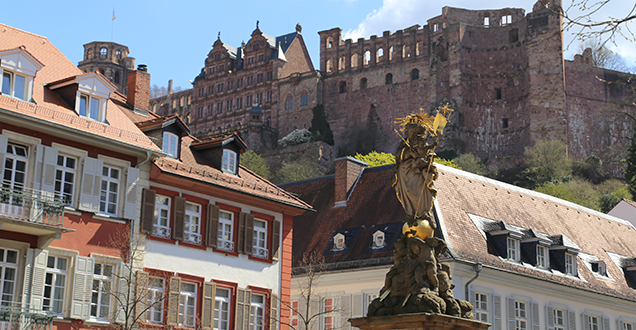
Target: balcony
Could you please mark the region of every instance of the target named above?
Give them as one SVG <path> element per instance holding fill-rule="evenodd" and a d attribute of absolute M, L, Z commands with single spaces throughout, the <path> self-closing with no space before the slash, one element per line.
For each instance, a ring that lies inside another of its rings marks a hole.
<path fill-rule="evenodd" d="M 63 228 L 64 210 L 67 203 L 61 199 L 49 193 L 41 191 L 23 188 L 16 188 L 0 187 L 0 229 L 8 231 L 30 235 L 38 237 L 38 248 L 44 248 L 54 239 L 60 238 L 60 235 L 71 230 Z"/>
<path fill-rule="evenodd" d="M 50 311 L 38 310 L 22 307 L 17 304 L 14 304 L 3 301 L 0 307 L 0 330 L 20 330 L 24 329 L 35 330 L 51 330 L 53 321 L 59 314 Z"/>

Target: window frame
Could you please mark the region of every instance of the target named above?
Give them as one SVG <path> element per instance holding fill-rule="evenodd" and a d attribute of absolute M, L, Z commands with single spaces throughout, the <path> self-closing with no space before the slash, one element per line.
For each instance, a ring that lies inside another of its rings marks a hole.
<path fill-rule="evenodd" d="M 478 291 L 474 291 L 475 297 L 474 312 L 475 320 L 489 323 L 490 317 L 490 312 L 489 308 L 490 298 L 491 294 Z M 480 308 L 485 305 L 486 309 Z M 482 319 L 483 316 L 485 316 L 485 320 Z"/>
<path fill-rule="evenodd" d="M 564 269 L 566 275 L 577 276 L 577 264 L 576 257 L 574 254 L 566 252 L 565 255 L 564 265 L 565 265 Z"/>
<path fill-rule="evenodd" d="M 160 325 L 164 324 L 165 320 L 165 301 L 167 300 L 165 295 L 166 291 L 166 285 L 167 281 L 165 277 L 159 276 L 155 276 L 148 274 L 148 282 L 147 295 L 148 299 L 147 303 L 146 322 L 153 324 Z M 162 282 L 161 286 L 152 285 L 158 281 Z M 159 319 L 158 321 L 153 318 L 158 315 Z M 157 299 L 157 294 L 161 295 L 159 299 Z"/>
<path fill-rule="evenodd" d="M 121 202 L 121 190 L 123 178 L 123 168 L 110 164 L 108 164 L 105 162 L 102 167 L 100 185 L 100 198 L 99 213 L 104 215 L 118 217 L 120 212 L 119 211 L 120 206 Z M 104 182 L 106 182 L 108 189 L 105 190 L 107 197 L 112 197 L 113 190 L 115 192 L 115 196 L 114 201 L 109 201 L 108 198 L 104 201 L 102 200 L 104 189 Z M 119 174 L 117 178 L 112 177 L 112 170 L 117 170 Z M 114 212 L 108 211 L 108 205 L 114 205 Z M 108 168 L 109 175 L 107 176 L 104 175 L 104 170 Z M 116 185 L 115 190 L 112 189 L 111 185 Z M 102 204 L 104 204 L 104 210 L 102 210 Z"/>
<path fill-rule="evenodd" d="M 515 312 L 515 330 L 528 330 L 529 319 L 528 316 L 529 312 L 528 307 L 529 304 L 527 302 L 519 300 L 514 300 Z"/>
<path fill-rule="evenodd" d="M 507 247 L 506 250 L 507 254 L 506 255 L 506 259 L 511 260 L 509 261 L 519 262 L 520 258 L 519 252 L 520 250 L 520 244 L 518 239 L 508 236 L 506 238 Z M 515 256 L 511 256 L 511 251 L 513 255 Z M 513 242 L 512 247 L 511 246 L 511 242 L 512 244 Z"/>
<path fill-rule="evenodd" d="M 181 327 L 194 329 L 197 325 L 198 308 L 199 298 L 199 283 L 188 281 L 182 278 L 181 284 L 179 290 L 179 302 L 178 311 L 179 318 L 177 322 L 178 326 Z M 194 289 L 194 291 L 184 291 L 184 285 L 191 285 Z M 190 308 L 192 308 L 193 312 L 191 316 L 187 311 Z M 187 318 L 191 318 L 192 322 L 191 324 L 186 322 Z M 191 299 L 194 301 L 191 305 L 187 303 Z"/>
<path fill-rule="evenodd" d="M 566 320 L 567 315 L 567 311 L 563 309 L 559 308 L 553 308 L 554 329 L 557 330 L 566 330 L 567 328 Z M 559 312 L 562 314 L 560 317 L 558 316 Z M 561 323 L 558 323 L 558 320 L 561 320 Z"/>
<path fill-rule="evenodd" d="M 219 220 L 217 236 L 217 249 L 230 252 L 235 252 L 235 237 L 234 239 L 235 231 L 235 224 L 234 226 L 235 213 L 230 211 L 224 210 L 223 207 L 219 206 Z M 228 214 L 230 219 L 222 218 L 221 214 Z M 229 234 L 230 239 L 223 238 L 224 234 Z M 229 226 L 229 231 L 225 230 Z"/>
<path fill-rule="evenodd" d="M 177 158 L 178 154 L 179 144 L 179 138 L 176 133 L 165 131 L 162 134 L 162 151 L 172 157 Z"/>
<path fill-rule="evenodd" d="M 269 259 L 269 248 L 268 244 L 269 234 L 268 236 L 269 228 L 269 221 L 254 217 L 253 236 L 253 249 L 252 256 L 259 258 L 265 259 Z M 257 230 L 256 222 L 264 223 L 264 227 L 260 227 L 259 226 Z M 263 244 L 263 246 L 258 246 L 259 242 Z"/>
<path fill-rule="evenodd" d="M 293 97 L 292 95 L 288 95 L 285 100 L 285 110 L 288 110 L 293 109 L 293 104 L 294 102 Z"/>
<path fill-rule="evenodd" d="M 538 244 L 537 243 L 536 250 L 536 256 L 537 260 L 536 261 L 537 267 L 544 269 L 549 269 L 549 262 L 548 247 Z M 540 253 L 541 250 L 543 250 L 543 253 Z"/>
<path fill-rule="evenodd" d="M 92 276 L 91 295 L 89 317 L 90 320 L 105 321 L 109 321 L 110 317 L 114 311 L 112 310 L 113 302 L 107 290 L 114 291 L 114 279 L 112 275 L 115 272 L 116 266 L 103 260 L 99 260 L 95 259 L 93 270 L 91 274 Z M 111 268 L 111 272 L 110 276 L 104 274 L 104 270 L 107 266 Z M 95 273 L 98 265 L 101 265 L 100 270 L 100 274 Z M 95 281 L 99 282 L 98 288 L 97 292 L 94 288 L 95 286 Z M 106 316 L 102 316 L 103 308 L 107 308 Z M 93 302 L 94 293 L 97 293 L 97 302 Z M 103 290 L 104 284 L 108 282 L 109 288 Z M 107 307 L 103 302 L 103 297 L 107 297 Z M 93 306 L 97 306 L 95 308 L 95 315 L 93 315 Z"/>
<path fill-rule="evenodd" d="M 255 292 L 251 292 L 250 311 L 250 318 L 249 330 L 263 330 L 267 329 L 265 321 L 266 311 L 268 299 L 267 294 Z M 254 302 L 256 296 L 262 297 L 262 303 Z M 256 316 L 260 321 L 260 325 L 256 324 Z M 260 308 L 260 315 L 256 313 Z"/>
<path fill-rule="evenodd" d="M 77 106 L 77 111 L 78 115 L 84 118 L 100 122 L 104 122 L 105 118 L 106 100 L 102 98 L 94 96 L 84 92 L 79 92 L 80 95 L 78 99 L 79 103 Z M 85 98 L 86 102 L 84 109 L 82 109 L 82 102 Z M 93 117 L 93 111 L 97 111 L 96 112 Z M 95 108 L 92 107 L 95 105 Z"/>
<path fill-rule="evenodd" d="M 66 307 L 65 300 L 68 291 L 66 290 L 69 278 L 70 258 L 64 256 L 48 255 L 47 258 L 47 263 L 45 273 L 44 287 L 42 307 L 44 311 L 46 300 L 49 300 L 49 311 L 54 313 L 59 316 L 63 316 Z M 58 268 L 59 262 L 61 260 L 65 260 L 66 264 L 66 269 L 62 269 Z M 56 284 L 59 276 L 64 276 L 63 283 L 61 287 Z M 55 310 L 55 301 L 61 301 L 60 310 Z M 54 267 L 49 267 L 49 262 L 51 258 L 53 258 Z M 50 297 L 46 297 L 47 291 L 46 287 L 50 287 L 49 293 Z M 48 281 L 49 275 L 51 275 L 51 283 L 47 283 Z M 57 294 L 60 287 L 62 291 L 61 295 Z M 56 296 L 61 296 L 61 299 L 56 299 Z"/>
<path fill-rule="evenodd" d="M 183 242 L 191 244 L 199 245 L 203 244 L 202 230 L 203 224 L 202 222 L 203 206 L 202 204 L 196 203 L 186 199 L 184 217 L 184 227 L 183 234 L 184 232 Z M 198 212 L 193 210 L 189 210 L 187 206 L 194 206 L 198 208 Z M 194 225 L 197 229 L 195 231 L 191 230 Z M 197 219 L 196 223 L 193 219 Z"/>
<path fill-rule="evenodd" d="M 156 192 L 155 201 L 155 205 L 153 219 L 153 223 L 152 236 L 159 237 L 169 239 L 171 238 L 171 225 L 172 197 L 157 193 Z M 161 224 L 161 215 L 156 211 L 161 211 L 163 210 L 167 211 L 167 214 L 165 218 L 166 224 L 165 226 Z M 165 198 L 168 204 L 162 204 L 158 203 L 158 199 Z"/>
<path fill-rule="evenodd" d="M 28 101 L 29 89 L 29 77 L 9 70 L 4 70 L 2 74 L 2 92 L 1 94 L 5 95 L 22 100 Z M 17 85 L 18 87 L 18 82 L 16 77 L 20 77 L 24 80 L 22 84 L 22 96 L 15 96 L 16 90 Z M 8 88 L 4 86 L 7 81 L 5 81 L 5 77 L 8 77 Z"/>
<path fill-rule="evenodd" d="M 212 329 L 217 330 L 231 330 L 232 326 L 233 296 L 234 288 L 222 286 L 219 286 L 217 282 L 217 284 L 215 293 Z M 219 325 L 222 321 L 220 317 L 221 315 L 221 306 L 225 303 L 228 309 L 224 311 L 227 315 L 227 319 L 223 320 L 227 323 L 227 327 L 221 328 Z M 228 293 L 226 297 L 219 296 L 219 291 L 225 291 Z"/>
<path fill-rule="evenodd" d="M 223 149 L 222 164 L 222 170 L 224 173 L 235 174 L 237 173 L 238 167 L 238 154 L 236 151 L 229 149 L 225 148 Z"/>

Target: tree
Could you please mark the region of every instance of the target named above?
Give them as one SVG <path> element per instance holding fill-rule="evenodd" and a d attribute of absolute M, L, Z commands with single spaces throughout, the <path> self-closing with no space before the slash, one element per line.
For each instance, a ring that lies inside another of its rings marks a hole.
<path fill-rule="evenodd" d="M 594 38 L 583 40 L 583 42 L 578 47 L 579 54 L 583 54 L 588 47 L 591 51 L 592 64 L 597 67 L 602 68 L 619 71 L 628 71 L 629 69 L 623 58 L 606 47 L 605 43 L 601 42 L 600 39 Z"/>
<path fill-rule="evenodd" d="M 592 185 L 592 184 L 587 181 L 576 179 L 565 182 L 561 182 L 557 183 L 547 182 L 534 190 L 543 193 L 562 199 L 593 209 L 598 210 L 599 208 L 599 195 Z"/>
<path fill-rule="evenodd" d="M 326 113 L 322 104 L 318 104 L 312 108 L 313 116 L 310 129 L 311 133 L 311 138 L 315 141 L 322 141 L 327 143 L 332 146 L 334 143 L 333 133 L 331 129 L 329 124 L 326 119 Z"/>
<path fill-rule="evenodd" d="M 369 166 L 369 168 L 374 167 L 392 164 L 395 164 L 395 157 L 392 153 L 387 153 L 381 152 L 373 151 L 364 155 L 357 153 L 353 158 L 366 162 Z"/>
<path fill-rule="evenodd" d="M 527 178 L 533 182 L 537 186 L 550 182 L 556 183 L 571 174 L 571 163 L 567 155 L 567 147 L 561 140 L 551 140 L 543 139 L 538 141 L 531 147 L 526 149 L 524 153 L 524 160 L 528 167 L 525 171 Z"/>
<path fill-rule="evenodd" d="M 487 175 L 488 171 L 482 160 L 472 154 L 468 153 L 469 154 L 463 154 L 454 159 L 455 164 L 460 168 L 465 171 L 467 171 L 479 175 L 483 176 Z"/>
<path fill-rule="evenodd" d="M 592 155 L 587 158 L 581 162 L 573 162 L 572 171 L 573 175 L 583 179 L 587 180 L 594 184 L 599 184 L 606 180 L 610 178 L 609 173 L 605 172 L 602 167 L 603 163 L 599 157 Z"/>
<path fill-rule="evenodd" d="M 606 42 L 615 42 L 617 36 L 621 37 L 629 41 L 636 41 L 634 33 L 628 25 L 636 20 L 636 4 L 631 4 L 622 11 L 622 14 L 617 17 L 611 17 L 603 16 L 603 11 L 609 8 L 611 4 L 617 5 L 617 1 L 607 0 L 578 0 L 573 2 L 566 8 L 549 8 L 553 11 L 559 11 L 563 18 L 564 26 L 564 30 L 575 30 L 574 35 L 583 40 L 590 38 L 603 40 L 603 44 Z M 547 3 L 547 0 L 543 0 L 540 2 Z"/>
<path fill-rule="evenodd" d="M 627 151 L 627 155 L 625 160 L 626 164 L 625 176 L 625 180 L 628 186 L 628 190 L 632 197 L 636 199 L 636 125 L 634 125 L 633 130 L 633 134 L 631 139 L 631 143 Z"/>
<path fill-rule="evenodd" d="M 276 175 L 273 181 L 278 184 L 299 181 L 317 177 L 324 175 L 319 169 L 317 165 L 310 162 L 298 160 L 299 161 L 287 162 L 283 161 L 280 169 Z"/>
<path fill-rule="evenodd" d="M 269 167 L 264 159 L 259 154 L 252 150 L 249 150 L 241 155 L 241 164 L 256 174 L 260 176 L 266 180 L 270 180 L 272 176 Z"/>
<path fill-rule="evenodd" d="M 150 91 L 150 99 L 152 99 L 160 97 L 167 95 L 167 90 L 165 86 L 159 87 L 158 85 L 154 84 L 153 84 Z"/>

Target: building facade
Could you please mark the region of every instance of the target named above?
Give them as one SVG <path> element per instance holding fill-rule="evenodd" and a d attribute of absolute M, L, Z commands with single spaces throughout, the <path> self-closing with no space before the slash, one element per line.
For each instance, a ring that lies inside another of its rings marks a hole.
<path fill-rule="evenodd" d="M 127 46 L 122 45 L 112 42 L 92 42 L 84 45 L 84 57 L 82 61 L 77 64 L 78 68 L 85 72 L 89 72 L 98 71 L 107 78 L 116 86 L 118 91 L 126 95 L 128 86 L 128 74 L 135 70 L 135 58 L 129 56 L 129 50 Z"/>
<path fill-rule="evenodd" d="M 450 264 L 454 298 L 471 301 L 476 319 L 493 324 L 490 329 L 585 329 L 622 330 L 633 329 L 636 322 L 635 244 L 636 228 L 626 220 L 597 212 L 569 202 L 438 164 L 439 176 L 434 185 L 438 191 L 433 210 L 438 226 L 434 235 L 445 240 L 449 248 L 441 261 Z M 362 162 L 345 158 L 336 160 L 336 175 L 284 185 L 284 189 L 296 193 L 308 203 L 312 203 L 317 212 L 294 217 L 294 274 L 292 284 L 292 323 L 303 325 L 302 316 L 306 310 L 307 276 L 302 267 L 303 256 L 315 253 L 324 258 L 324 269 L 314 281 L 309 316 L 318 315 L 310 325 L 311 330 L 337 327 L 350 328 L 347 318 L 365 316 L 370 302 L 377 297 L 385 282 L 385 276 L 393 264 L 393 243 L 401 233 L 405 214 L 391 185 L 395 177 L 392 165 L 368 169 Z"/>

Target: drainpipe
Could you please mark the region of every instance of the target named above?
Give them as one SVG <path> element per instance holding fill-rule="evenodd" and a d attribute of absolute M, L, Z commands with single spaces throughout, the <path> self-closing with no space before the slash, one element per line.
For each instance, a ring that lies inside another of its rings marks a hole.
<path fill-rule="evenodd" d="M 469 296 L 469 286 L 472 282 L 478 278 L 483 266 L 482 264 L 478 262 L 479 263 L 474 264 L 474 266 L 473 267 L 476 273 L 474 277 L 468 281 L 465 285 L 465 299 L 468 301 L 470 301 Z"/>
<path fill-rule="evenodd" d="M 152 155 L 153 151 L 148 150 L 147 152 L 147 156 L 145 160 L 139 163 L 135 166 L 135 168 L 139 168 L 142 165 L 149 161 Z"/>

